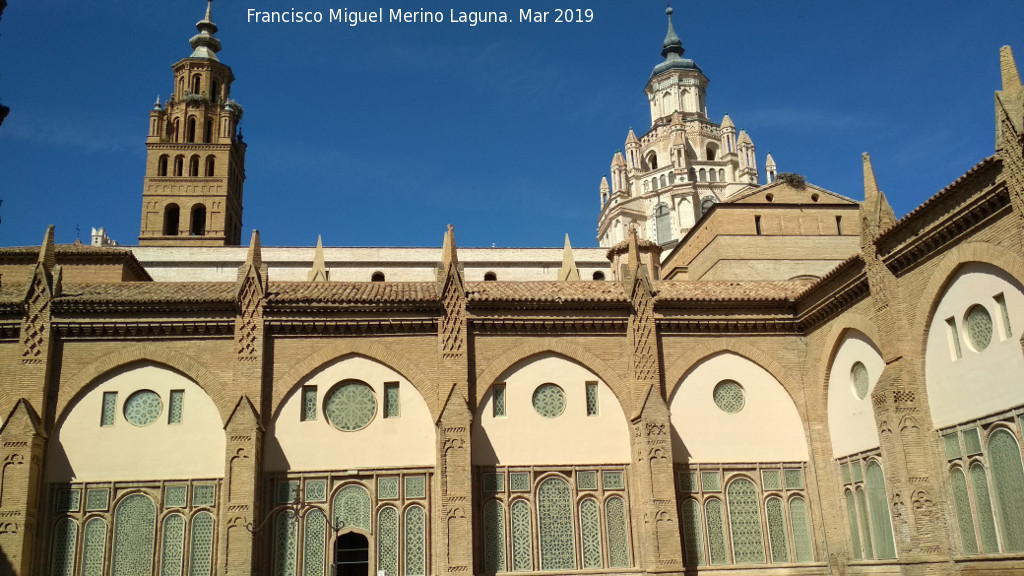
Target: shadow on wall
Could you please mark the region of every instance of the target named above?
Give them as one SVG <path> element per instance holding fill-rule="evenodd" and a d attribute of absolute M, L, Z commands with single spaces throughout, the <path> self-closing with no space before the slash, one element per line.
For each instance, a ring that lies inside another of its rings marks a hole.
<path fill-rule="evenodd" d="M 675 463 L 680 464 L 687 465 L 691 458 L 691 455 L 681 437 L 678 433 L 674 426 L 670 426 L 672 451 Z"/>
<path fill-rule="evenodd" d="M 0 548 L 0 576 L 15 576 L 15 572 L 14 568 L 7 557 L 2 548 Z"/>

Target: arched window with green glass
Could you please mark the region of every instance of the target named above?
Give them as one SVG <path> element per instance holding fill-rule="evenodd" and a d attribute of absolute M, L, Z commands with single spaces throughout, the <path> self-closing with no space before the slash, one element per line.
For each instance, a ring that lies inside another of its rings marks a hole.
<path fill-rule="evenodd" d="M 209 576 L 212 572 L 214 523 L 214 518 L 211 513 L 203 511 L 196 514 L 192 519 L 190 553 L 190 561 L 189 576 Z"/>
<path fill-rule="evenodd" d="M 404 527 L 405 533 L 405 545 L 404 549 L 405 561 L 405 572 L 407 576 L 425 576 L 426 570 L 425 513 L 423 507 L 414 504 L 406 510 Z"/>
<path fill-rule="evenodd" d="M 890 559 L 896 557 L 896 553 L 888 504 L 888 500 L 885 489 L 884 475 L 881 467 L 876 460 L 872 460 L 867 465 L 866 476 L 865 480 L 871 517 L 871 531 L 874 538 L 874 544 L 877 559 Z"/>
<path fill-rule="evenodd" d="M 708 546 L 710 564 L 714 565 L 729 564 L 728 550 L 725 535 L 724 507 L 722 501 L 716 498 L 710 498 L 705 504 L 705 514 L 707 526 Z"/>
<path fill-rule="evenodd" d="M 1002 537 L 1004 552 L 1016 552 L 1024 550 L 1024 475 L 1024 466 L 1021 459 L 1020 448 L 1012 433 L 1001 427 L 990 435 L 988 449 L 988 457 Z"/>
<path fill-rule="evenodd" d="M 296 576 L 297 571 L 298 521 L 294 512 L 288 510 L 279 513 L 275 521 L 275 576 Z"/>
<path fill-rule="evenodd" d="M 398 574 L 398 513 L 395 507 L 387 506 L 380 509 L 378 513 L 377 536 L 377 570 L 385 572 L 389 576 Z"/>
<path fill-rule="evenodd" d="M 182 576 L 184 569 L 184 562 L 183 558 L 184 550 L 185 520 L 184 516 L 178 513 L 173 513 L 164 517 L 161 540 L 160 576 Z"/>
<path fill-rule="evenodd" d="M 975 526 L 971 506 L 966 476 L 960 467 L 953 467 L 949 473 L 951 490 L 952 490 L 954 506 L 962 550 L 964 554 L 975 554 L 979 553 L 975 531 Z"/>
<path fill-rule="evenodd" d="M 684 546 L 684 558 L 687 566 L 700 566 L 705 564 L 703 537 L 703 528 L 700 503 L 696 500 L 691 498 L 686 498 L 681 505 L 680 523 Z"/>
<path fill-rule="evenodd" d="M 605 501 L 605 513 L 608 536 L 608 545 L 609 567 L 614 568 L 625 568 L 630 566 L 629 537 L 626 518 L 626 511 L 624 499 L 618 496 L 612 496 Z"/>
<path fill-rule="evenodd" d="M 559 477 L 552 476 L 540 483 L 537 493 L 537 502 L 540 550 L 541 570 L 576 570 L 575 533 L 573 525 L 573 508 L 572 493 L 567 481 Z"/>
<path fill-rule="evenodd" d="M 82 562 L 82 576 L 102 576 L 103 572 L 106 548 L 106 522 L 103 518 L 95 517 L 85 523 Z"/>
<path fill-rule="evenodd" d="M 986 470 L 981 463 L 974 463 L 970 469 L 970 477 L 981 538 L 981 552 L 986 554 L 999 552 L 998 539 Z"/>
<path fill-rule="evenodd" d="M 750 479 L 741 477 L 731 481 L 727 489 L 727 501 L 729 513 L 729 521 L 734 560 L 735 564 L 758 564 L 765 563 L 765 552 L 762 534 L 762 524 L 760 512 L 760 502 L 758 490 Z"/>
<path fill-rule="evenodd" d="M 74 566 L 78 529 L 78 524 L 73 519 L 63 518 L 55 524 L 53 534 L 51 568 L 51 574 L 58 576 L 72 576 L 74 572 Z"/>
<path fill-rule="evenodd" d="M 811 528 L 810 515 L 806 500 L 798 495 L 789 499 L 789 513 L 796 562 L 813 562 L 815 557 Z"/>
<path fill-rule="evenodd" d="M 152 570 L 156 523 L 156 508 L 151 498 L 145 494 L 135 493 L 124 498 L 117 506 L 114 517 L 113 556 L 112 576 L 134 576 L 138 574 L 150 574 Z"/>
<path fill-rule="evenodd" d="M 848 522 L 848 529 L 850 537 L 851 555 L 854 560 L 862 560 L 863 556 L 860 538 L 860 531 L 854 494 L 852 490 L 848 489 L 845 492 L 845 499 Z"/>
<path fill-rule="evenodd" d="M 773 496 L 766 499 L 765 504 L 765 510 L 768 529 L 769 545 L 772 563 L 790 563 L 788 536 L 784 506 L 781 498 Z"/>
<path fill-rule="evenodd" d="M 601 569 L 603 562 L 602 538 L 600 520 L 600 510 L 596 500 L 588 498 L 582 501 L 579 506 L 579 526 L 580 524 L 583 569 Z"/>
<path fill-rule="evenodd" d="M 511 509 L 512 571 L 533 571 L 532 546 L 533 537 L 532 532 L 530 506 L 525 500 L 520 499 L 513 502 Z"/>
<path fill-rule="evenodd" d="M 493 499 L 485 504 L 483 509 L 484 521 L 484 573 L 506 572 L 504 508 L 501 502 Z"/>
<path fill-rule="evenodd" d="M 303 576 L 325 576 L 325 572 L 327 525 L 327 519 L 325 513 L 320 508 L 314 508 L 305 514 L 304 525 L 303 554 Z"/>

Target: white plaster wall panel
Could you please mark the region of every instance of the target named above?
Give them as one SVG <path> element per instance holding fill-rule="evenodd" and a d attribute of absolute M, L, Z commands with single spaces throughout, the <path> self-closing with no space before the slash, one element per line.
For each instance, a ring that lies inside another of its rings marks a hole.
<path fill-rule="evenodd" d="M 670 404 L 674 457 L 676 461 L 690 463 L 805 461 L 809 455 L 801 419 L 795 405 L 783 386 L 768 372 L 750 360 L 734 354 L 722 353 L 699 362 L 677 387 Z M 713 398 L 714 387 L 726 379 L 740 383 L 744 392 L 744 406 L 739 412 L 731 414 L 719 409 Z"/>
<path fill-rule="evenodd" d="M 942 427 L 966 421 L 1024 404 L 1024 356 L 1021 349 L 1020 340 L 1024 322 L 1024 295 L 1019 284 L 1002 270 L 984 264 L 968 264 L 957 272 L 941 297 L 928 330 L 926 356 L 926 377 L 929 403 L 935 427 Z M 970 344 L 964 315 L 975 304 L 984 305 L 993 321 L 992 341 L 987 348 L 979 352 Z M 957 358 L 947 322 L 948 317 L 956 320 L 962 357 Z M 1002 293 L 1010 319 L 1011 336 L 1007 337 L 1000 307 L 993 297 Z"/>
<path fill-rule="evenodd" d="M 214 403 L 203 389 L 177 372 L 153 365 L 144 365 L 120 371 L 104 379 L 70 406 L 50 442 L 46 475 L 49 482 L 129 481 L 136 480 L 210 478 L 223 477 L 226 439 L 220 413 Z M 159 395 L 163 406 L 160 415 L 153 423 L 146 426 L 136 426 L 125 419 L 124 404 L 133 393 L 140 390 L 150 390 Z M 171 390 L 183 390 L 182 423 L 168 424 Z M 101 426 L 104 392 L 118 392 L 113 425 Z"/>
<path fill-rule="evenodd" d="M 857 331 L 848 331 L 838 348 L 829 371 L 828 392 L 828 423 L 834 457 L 841 457 L 879 447 L 879 439 L 871 399 L 871 393 L 885 365 L 879 351 L 865 335 Z M 861 362 L 867 370 L 869 386 L 864 398 L 859 398 L 855 390 L 851 371 L 856 362 Z"/>
<path fill-rule="evenodd" d="M 478 410 L 473 427 L 473 465 L 541 465 L 616 464 L 629 462 L 630 454 L 628 421 L 613 391 L 591 371 L 573 362 L 554 355 L 542 355 L 530 358 L 510 368 L 496 382 L 505 382 L 506 417 L 494 417 L 493 387 L 487 392 Z M 533 395 L 536 388 L 545 383 L 557 384 L 565 393 L 565 407 L 562 415 L 551 418 L 540 415 L 533 406 Z M 595 417 L 586 415 L 586 382 L 598 382 L 598 413 Z"/>
<path fill-rule="evenodd" d="M 427 405 L 417 389 L 398 373 L 385 365 L 364 357 L 350 356 L 331 363 L 310 376 L 289 392 L 279 409 L 268 432 L 264 458 L 266 469 L 273 471 L 351 470 L 411 466 L 433 466 L 435 462 L 435 428 Z M 324 402 L 335 385 L 349 379 L 363 381 L 373 389 L 376 402 L 376 410 L 372 420 L 365 428 L 355 431 L 341 431 L 329 422 L 324 412 Z M 317 386 L 317 420 L 301 421 L 302 385 Z M 384 385 L 391 382 L 399 383 L 400 415 L 394 418 L 384 418 Z"/>

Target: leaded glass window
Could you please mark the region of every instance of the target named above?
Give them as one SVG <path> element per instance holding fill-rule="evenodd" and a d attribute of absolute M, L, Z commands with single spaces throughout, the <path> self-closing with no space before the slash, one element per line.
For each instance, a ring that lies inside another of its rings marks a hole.
<path fill-rule="evenodd" d="M 70 518 L 65 518 L 58 521 L 55 526 L 53 536 L 52 550 L 51 573 L 57 576 L 72 576 L 74 572 L 75 553 L 77 541 L 78 524 Z"/>
<path fill-rule="evenodd" d="M 276 500 L 278 504 L 284 504 L 296 502 L 298 501 L 299 491 L 299 480 L 284 480 L 277 483 L 277 495 Z"/>
<path fill-rule="evenodd" d="M 502 383 L 493 385 L 493 417 L 504 417 L 506 414 L 505 392 L 506 394 L 505 384 Z"/>
<path fill-rule="evenodd" d="M 582 560 L 584 569 L 601 569 L 603 555 L 601 543 L 601 532 L 599 507 L 595 500 L 588 498 L 581 502 L 579 508 L 579 517 L 581 536 Z"/>
<path fill-rule="evenodd" d="M 769 547 L 771 552 L 771 562 L 776 563 L 789 563 L 788 535 L 783 504 L 781 499 L 777 497 L 772 497 L 767 499 L 765 503 L 766 517 L 768 528 Z"/>
<path fill-rule="evenodd" d="M 963 431 L 964 444 L 967 455 L 976 455 L 982 453 L 982 446 L 979 431 L 979 429 L 975 427 Z"/>
<path fill-rule="evenodd" d="M 160 571 L 161 576 L 182 576 L 184 568 L 184 548 L 185 520 L 183 515 L 176 513 L 171 513 L 164 519 L 161 546 Z"/>
<path fill-rule="evenodd" d="M 975 535 L 975 527 L 970 503 L 966 478 L 961 468 L 955 466 L 950 472 L 950 481 L 952 489 L 956 515 L 962 549 L 965 554 L 978 554 L 977 541 Z"/>
<path fill-rule="evenodd" d="M 86 503 L 86 511 L 106 511 L 109 506 L 110 489 L 104 488 L 100 488 L 98 489 L 91 489 L 87 490 Z"/>
<path fill-rule="evenodd" d="M 506 571 L 505 544 L 504 510 L 501 502 L 497 500 L 489 500 L 484 507 L 484 573 L 494 573 Z"/>
<path fill-rule="evenodd" d="M 587 382 L 585 386 L 586 402 L 587 416 L 594 416 L 598 415 L 598 384 L 595 382 Z"/>
<path fill-rule="evenodd" d="M 529 472 L 511 472 L 509 475 L 510 490 L 513 492 L 528 492 L 530 489 L 530 476 Z"/>
<path fill-rule="evenodd" d="M 594 471 L 577 471 L 577 488 L 580 490 L 597 490 L 597 473 Z"/>
<path fill-rule="evenodd" d="M 870 384 L 870 379 L 868 371 L 865 365 L 858 361 L 853 364 L 851 371 L 851 381 L 854 393 L 858 399 L 862 399 L 866 397 Z"/>
<path fill-rule="evenodd" d="M 395 382 L 389 382 L 384 384 L 384 418 L 396 418 L 400 416 L 400 390 L 399 383 Z"/>
<path fill-rule="evenodd" d="M 214 505 L 216 492 L 216 486 L 212 484 L 198 484 L 193 486 L 193 506 L 202 507 L 211 507 Z"/>
<path fill-rule="evenodd" d="M 843 484 L 848 484 L 852 482 L 849 463 L 842 463 L 840 467 L 841 477 Z"/>
<path fill-rule="evenodd" d="M 398 575 L 398 512 L 393 506 L 386 506 L 378 511 L 377 556 L 377 571 L 384 571 L 389 576 Z"/>
<path fill-rule="evenodd" d="M 803 472 L 801 469 L 784 469 L 785 487 L 788 490 L 800 490 L 804 489 Z"/>
<path fill-rule="evenodd" d="M 303 576 L 325 576 L 326 572 L 325 563 L 326 557 L 327 517 L 321 509 L 315 508 L 307 513 L 305 517 L 303 552 Z"/>
<path fill-rule="evenodd" d="M 504 491 L 504 473 L 485 473 L 483 476 L 483 490 L 486 492 L 497 492 Z"/>
<path fill-rule="evenodd" d="M 407 576 L 424 576 L 426 572 L 425 518 L 424 508 L 418 506 L 410 506 L 405 513 L 405 571 Z"/>
<path fill-rule="evenodd" d="M 376 413 L 376 400 L 373 390 L 366 384 L 359 381 L 350 380 L 341 383 L 329 392 L 325 404 L 325 412 L 330 423 L 336 428 L 343 431 L 358 431 L 369 425 Z"/>
<path fill-rule="evenodd" d="M 541 566 L 541 570 L 576 570 L 574 538 L 572 493 L 568 483 L 559 477 L 550 477 L 540 484 L 537 491 L 537 500 Z"/>
<path fill-rule="evenodd" d="M 57 512 L 79 512 L 81 505 L 81 490 L 77 488 L 71 489 L 64 488 L 57 491 L 56 505 L 55 506 Z"/>
<path fill-rule="evenodd" d="M 794 542 L 795 558 L 796 562 L 814 562 L 814 551 L 811 531 L 810 516 L 806 501 L 801 497 L 797 496 L 791 498 L 789 503 L 791 528 Z"/>
<path fill-rule="evenodd" d="M 275 523 L 275 576 L 296 576 L 297 570 L 297 518 L 292 511 L 288 510 L 278 514 Z"/>
<path fill-rule="evenodd" d="M 346 526 L 363 529 L 367 532 L 372 532 L 371 509 L 371 502 L 369 494 L 365 488 L 355 484 L 351 484 L 340 489 L 335 495 L 333 501 L 333 524 L 338 526 L 339 522 L 344 522 Z"/>
<path fill-rule="evenodd" d="M 377 485 L 378 499 L 383 500 L 394 500 L 399 498 L 399 477 L 382 477 L 377 479 Z"/>
<path fill-rule="evenodd" d="M 701 471 L 701 483 L 704 492 L 721 492 L 721 473 L 717 471 Z"/>
<path fill-rule="evenodd" d="M 124 403 L 124 413 L 125 419 L 133 425 L 141 427 L 149 425 L 156 421 L 160 416 L 162 412 L 163 406 L 162 402 L 158 394 L 150 390 L 141 390 L 132 394 Z"/>
<path fill-rule="evenodd" d="M 602 474 L 602 479 L 604 490 L 619 490 L 624 489 L 624 476 L 622 471 L 604 471 Z"/>
<path fill-rule="evenodd" d="M 974 349 L 980 352 L 987 348 L 991 342 L 993 334 L 993 324 L 991 316 L 986 308 L 981 305 L 974 305 L 968 311 L 966 317 L 966 323 L 969 340 Z"/>
<path fill-rule="evenodd" d="M 698 477 L 697 472 L 679 472 L 677 479 L 680 492 L 693 493 L 698 491 Z"/>
<path fill-rule="evenodd" d="M 211 513 L 203 511 L 195 515 L 192 520 L 189 571 L 189 576 L 207 576 L 211 574 L 212 567 L 213 551 L 214 518 Z"/>
<path fill-rule="evenodd" d="M 846 508 L 848 520 L 848 528 L 850 536 L 852 556 L 856 560 L 861 560 L 863 557 L 860 536 L 860 532 L 855 501 L 855 497 L 852 490 L 846 490 L 845 495 Z"/>
<path fill-rule="evenodd" d="M 765 563 L 765 553 L 763 540 L 758 491 L 753 482 L 745 478 L 737 478 L 730 483 L 727 488 L 727 494 L 729 513 L 729 522 L 732 541 L 734 560 L 737 564 Z"/>
<path fill-rule="evenodd" d="M 616 495 L 607 499 L 605 503 L 605 510 L 608 535 L 609 563 L 610 568 L 625 568 L 630 566 L 629 539 L 627 528 L 625 504 L 624 500 Z"/>
<path fill-rule="evenodd" d="M 318 395 L 317 386 L 303 386 L 301 389 L 301 408 L 300 421 L 313 421 L 317 420 L 318 404 Z"/>
<path fill-rule="evenodd" d="M 877 461 L 872 460 L 868 465 L 866 483 L 871 516 L 871 525 L 877 559 L 882 559 L 896 558 L 896 553 L 884 481 L 884 476 L 881 468 Z"/>
<path fill-rule="evenodd" d="M 101 426 L 113 426 L 115 421 L 117 396 L 117 392 L 104 392 L 102 398 L 101 421 Z"/>
<path fill-rule="evenodd" d="M 860 520 L 861 536 L 864 549 L 865 558 L 870 559 L 875 559 L 870 528 L 870 518 L 868 515 L 867 499 L 863 487 L 857 487 L 856 493 L 858 513 Z"/>
<path fill-rule="evenodd" d="M 425 498 L 425 480 L 424 476 L 407 476 L 405 479 L 405 494 L 406 498 Z"/>
<path fill-rule="evenodd" d="M 716 405 L 724 412 L 731 414 L 737 413 L 742 410 L 745 404 L 744 392 L 741 386 L 735 381 L 727 380 L 716 385 L 713 391 L 713 399 Z"/>
<path fill-rule="evenodd" d="M 520 499 L 513 502 L 511 510 L 512 564 L 513 571 L 533 571 L 532 546 L 532 532 L 530 508 L 526 501 Z"/>
<path fill-rule="evenodd" d="M 134 576 L 138 574 L 151 574 L 152 568 L 156 521 L 156 508 L 152 500 L 144 494 L 135 493 L 124 498 L 117 506 L 114 517 L 113 560 L 112 576 Z"/>
<path fill-rule="evenodd" d="M 959 459 L 961 456 L 959 437 L 958 433 L 954 431 L 943 435 L 943 442 L 946 459 L 951 460 Z"/>
<path fill-rule="evenodd" d="M 563 391 L 558 385 L 548 383 L 540 385 L 534 392 L 532 401 L 535 409 L 540 415 L 549 418 L 553 418 L 562 414 L 566 405 L 566 399 Z"/>
<path fill-rule="evenodd" d="M 104 519 L 94 517 L 85 524 L 82 563 L 82 576 L 102 576 L 104 566 L 106 538 L 106 523 Z"/>
<path fill-rule="evenodd" d="M 680 519 L 684 548 L 685 565 L 693 567 L 705 564 L 703 540 L 703 530 L 700 504 L 696 499 L 687 498 L 682 502 Z"/>
<path fill-rule="evenodd" d="M 706 519 L 708 530 L 708 541 L 709 557 L 711 565 L 718 565 L 729 563 L 725 537 L 725 526 L 723 505 L 720 499 L 712 498 L 705 503 Z"/>
<path fill-rule="evenodd" d="M 188 485 L 167 485 L 164 490 L 164 508 L 179 508 L 187 506 Z"/>
<path fill-rule="evenodd" d="M 327 482 L 324 480 L 306 480 L 305 485 L 305 501 L 318 503 L 327 501 Z"/>
<path fill-rule="evenodd" d="M 852 480 L 855 482 L 862 482 L 864 478 L 863 477 L 863 469 L 860 461 L 855 461 L 850 463 L 850 465 L 852 476 Z"/>
<path fill-rule="evenodd" d="M 777 469 L 767 469 L 761 471 L 762 483 L 763 490 L 782 490 L 782 483 L 781 472 Z"/>
<path fill-rule="evenodd" d="M 183 412 L 184 390 L 172 390 L 170 393 L 169 401 L 168 424 L 181 424 L 183 420 Z"/>
<path fill-rule="evenodd" d="M 1015 552 L 1024 550 L 1024 500 L 1021 496 L 1024 492 L 1024 473 L 1019 446 L 1011 433 L 1004 429 L 998 429 L 989 437 L 988 456 L 1002 536 L 1004 552 Z"/>
<path fill-rule="evenodd" d="M 970 478 L 974 495 L 975 505 L 978 515 L 978 522 L 981 534 L 981 551 L 986 554 L 999 552 L 998 538 L 994 520 L 992 505 L 989 490 L 986 472 L 983 466 L 979 462 L 970 467 Z"/>

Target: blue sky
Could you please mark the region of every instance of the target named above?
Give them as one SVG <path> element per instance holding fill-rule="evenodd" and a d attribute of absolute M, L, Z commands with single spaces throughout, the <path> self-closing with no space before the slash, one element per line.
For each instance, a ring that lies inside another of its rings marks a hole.
<path fill-rule="evenodd" d="M 651 124 L 643 87 L 657 62 L 665 32 L 664 3 L 657 0 L 347 0 L 215 0 L 212 12 L 224 47 L 219 56 L 236 74 L 231 95 L 246 108 L 241 125 L 248 147 L 243 230 L 259 229 L 265 245 L 312 246 L 318 234 L 331 246 L 440 246 L 445 225 L 453 223 L 460 246 L 560 246 L 566 232 L 576 246 L 594 246 L 600 181 L 631 126 L 640 134 Z M 1024 2 L 1018 1 L 810 1 L 675 2 L 675 24 L 687 52 L 709 76 L 708 109 L 715 122 L 726 112 L 753 137 L 761 170 L 769 150 L 782 171 L 801 173 L 814 184 L 854 198 L 862 198 L 860 153 L 870 151 L 880 184 L 900 217 L 994 151 L 993 91 L 999 88 L 998 47 L 1012 43 L 1024 59 L 1020 33 Z M 48 224 L 56 224 L 57 242 L 74 242 L 77 226 L 86 242 L 90 227 L 104 226 L 121 244 L 135 244 L 138 235 L 148 112 L 158 94 L 165 99 L 172 88 L 171 63 L 191 53 L 187 42 L 206 6 L 202 0 L 157 2 L 36 0 L 11 2 L 0 22 L 0 100 L 13 109 L 0 131 L 0 245 L 38 245 Z M 327 10 L 347 7 L 351 10 L 390 9 L 467 10 L 506 10 L 517 21 L 519 9 L 591 8 L 595 15 L 592 23 L 426 24 L 247 24 L 246 10 Z"/>

